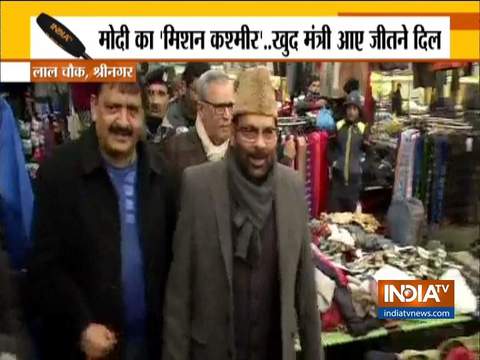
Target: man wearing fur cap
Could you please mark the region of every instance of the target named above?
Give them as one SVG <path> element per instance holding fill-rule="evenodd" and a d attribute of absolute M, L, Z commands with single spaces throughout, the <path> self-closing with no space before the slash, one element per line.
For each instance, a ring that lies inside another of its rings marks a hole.
<path fill-rule="evenodd" d="M 247 70 L 240 74 L 234 108 L 229 153 L 224 160 L 187 168 L 184 173 L 180 217 L 174 242 L 174 257 L 167 288 L 165 315 L 164 360 L 208 359 L 213 360 L 235 359 L 240 360 L 295 360 L 296 356 L 294 345 L 295 335 L 299 335 L 304 359 L 315 360 L 322 359 L 319 314 L 317 308 L 310 248 L 307 211 L 303 181 L 294 171 L 278 163 L 275 154 L 278 137 L 276 104 L 268 70 L 262 67 Z M 205 204 L 211 205 L 213 211 L 205 211 Z"/>

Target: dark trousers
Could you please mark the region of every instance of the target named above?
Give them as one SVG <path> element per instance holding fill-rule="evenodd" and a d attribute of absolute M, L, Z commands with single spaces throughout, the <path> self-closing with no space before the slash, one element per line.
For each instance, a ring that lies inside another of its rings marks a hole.
<path fill-rule="evenodd" d="M 329 212 L 355 212 L 361 189 L 361 175 L 351 175 L 347 184 L 345 181 L 343 175 L 340 171 L 333 170 L 332 177 L 330 181 L 329 210 Z"/>

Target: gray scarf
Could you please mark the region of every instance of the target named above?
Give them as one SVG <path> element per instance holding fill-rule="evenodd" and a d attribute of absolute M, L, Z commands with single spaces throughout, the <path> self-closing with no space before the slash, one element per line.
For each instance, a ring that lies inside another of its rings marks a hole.
<path fill-rule="evenodd" d="M 238 234 L 235 243 L 235 255 L 246 261 L 252 266 L 257 264 L 262 250 L 261 237 L 261 232 L 272 210 L 273 198 L 273 178 L 274 168 L 272 170 L 263 184 L 257 185 L 248 180 L 241 171 L 233 154 L 227 157 L 228 166 L 229 184 L 232 202 L 233 216 L 233 223 L 237 230 Z"/>

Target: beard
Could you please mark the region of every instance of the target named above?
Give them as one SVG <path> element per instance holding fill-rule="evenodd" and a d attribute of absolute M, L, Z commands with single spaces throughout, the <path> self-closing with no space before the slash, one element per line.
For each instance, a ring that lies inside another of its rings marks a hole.
<path fill-rule="evenodd" d="M 237 145 L 232 148 L 232 153 L 244 176 L 253 183 L 260 184 L 264 182 L 270 174 L 276 161 L 276 152 L 270 152 L 256 149 L 252 150 L 249 150 L 241 148 Z"/>
<path fill-rule="evenodd" d="M 152 102 L 149 106 L 149 115 L 153 117 L 162 118 L 165 116 L 166 110 L 165 112 L 166 108 L 164 106 L 157 104 L 152 104 Z"/>

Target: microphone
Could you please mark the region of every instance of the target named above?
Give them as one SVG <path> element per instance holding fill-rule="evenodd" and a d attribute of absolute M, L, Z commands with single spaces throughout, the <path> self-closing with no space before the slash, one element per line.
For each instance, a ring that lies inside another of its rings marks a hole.
<path fill-rule="evenodd" d="M 65 26 L 61 23 L 52 17 L 44 13 L 41 13 L 36 20 L 39 26 L 51 40 L 52 40 L 61 48 L 68 53 L 77 58 L 81 57 L 85 59 L 91 59 L 91 57 L 87 55 L 85 51 L 85 47 L 81 41 Z"/>

